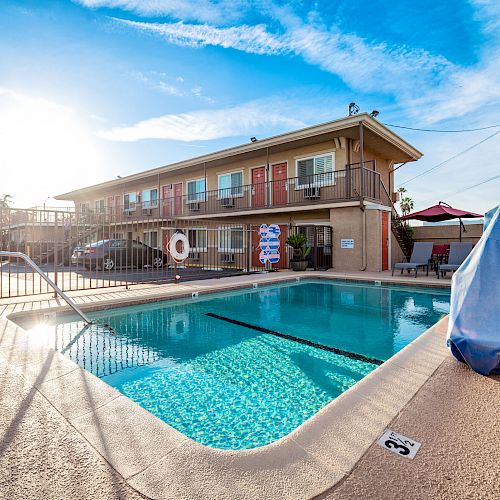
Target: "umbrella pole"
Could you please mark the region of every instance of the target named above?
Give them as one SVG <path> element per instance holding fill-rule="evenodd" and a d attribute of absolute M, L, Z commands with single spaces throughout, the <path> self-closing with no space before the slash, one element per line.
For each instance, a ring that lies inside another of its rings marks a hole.
<path fill-rule="evenodd" d="M 459 235 L 459 241 L 462 242 L 462 220 L 463 219 L 459 218 L 459 228 L 460 226 Z"/>

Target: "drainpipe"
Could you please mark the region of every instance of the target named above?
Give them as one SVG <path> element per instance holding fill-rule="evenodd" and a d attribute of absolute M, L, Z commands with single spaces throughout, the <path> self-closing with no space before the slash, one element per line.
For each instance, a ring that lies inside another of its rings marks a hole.
<path fill-rule="evenodd" d="M 364 180 L 364 147 L 363 126 L 363 122 L 360 120 L 359 125 L 360 157 L 360 181 L 361 186 L 360 207 L 363 213 L 362 228 L 362 266 L 359 271 L 365 271 L 367 267 L 366 242 L 366 210 L 364 206 L 364 195 L 365 191 L 364 189 L 365 185 Z"/>

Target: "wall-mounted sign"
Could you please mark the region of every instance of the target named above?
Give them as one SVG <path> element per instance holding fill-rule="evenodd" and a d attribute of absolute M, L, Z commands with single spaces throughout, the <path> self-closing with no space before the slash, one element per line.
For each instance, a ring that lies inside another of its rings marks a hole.
<path fill-rule="evenodd" d="M 267 226 L 267 224 L 262 224 L 259 229 L 260 239 L 259 246 L 261 250 L 259 255 L 259 259 L 262 264 L 266 264 L 266 262 L 270 262 L 271 264 L 278 263 L 280 259 L 280 253 L 279 249 L 280 245 L 280 241 L 279 237 L 281 232 L 279 225 L 273 224 Z"/>
<path fill-rule="evenodd" d="M 353 249 L 354 247 L 354 239 L 341 239 L 341 248 L 344 249 Z"/>

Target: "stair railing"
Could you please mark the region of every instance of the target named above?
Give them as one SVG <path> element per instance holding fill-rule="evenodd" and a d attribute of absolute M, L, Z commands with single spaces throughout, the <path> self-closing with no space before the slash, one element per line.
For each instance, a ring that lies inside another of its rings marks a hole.
<path fill-rule="evenodd" d="M 22 259 L 49 284 L 54 291 L 58 295 L 81 317 L 86 324 L 92 324 L 92 322 L 83 312 L 78 305 L 49 278 L 38 266 L 32 259 L 25 254 L 21 252 L 7 251 L 0 251 L 0 257 L 13 257 Z"/>

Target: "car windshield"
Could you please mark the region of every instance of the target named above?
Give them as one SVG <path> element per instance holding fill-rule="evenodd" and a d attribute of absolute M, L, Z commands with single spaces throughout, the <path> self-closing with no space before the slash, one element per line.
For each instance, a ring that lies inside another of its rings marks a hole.
<path fill-rule="evenodd" d="M 96 247 L 101 246 L 106 244 L 111 240 L 101 240 L 96 242 L 87 245 L 87 247 Z"/>

